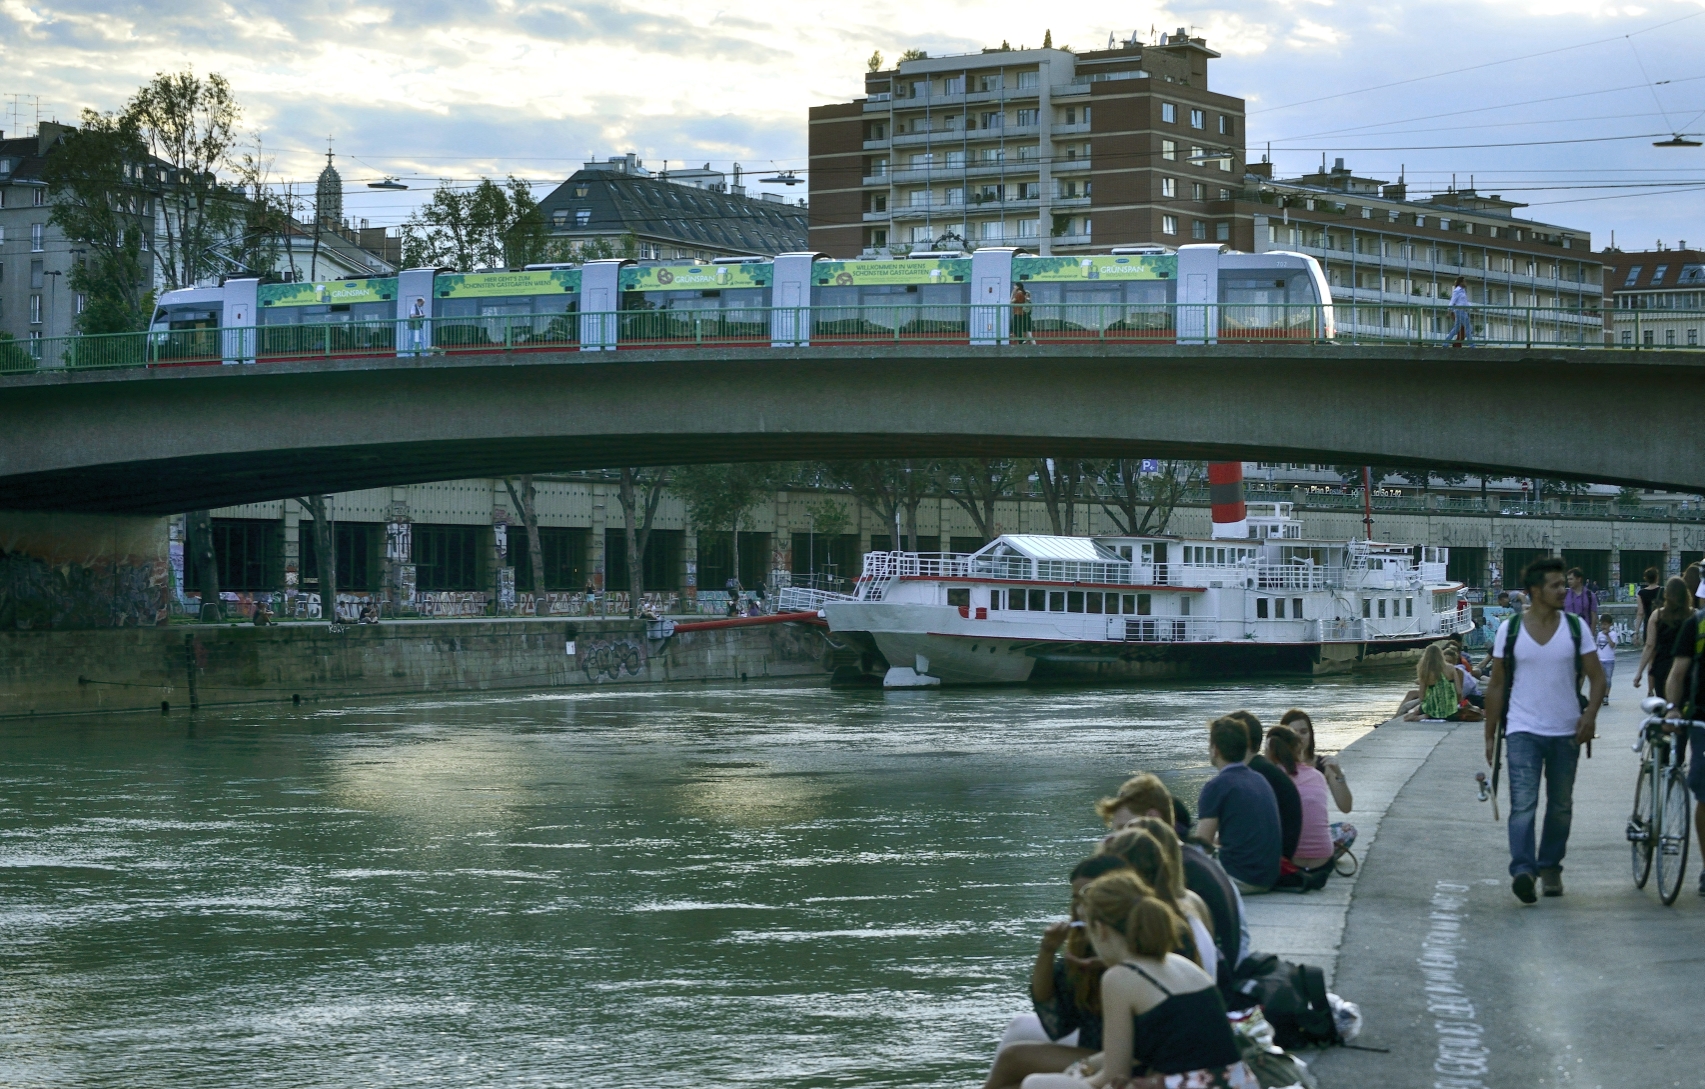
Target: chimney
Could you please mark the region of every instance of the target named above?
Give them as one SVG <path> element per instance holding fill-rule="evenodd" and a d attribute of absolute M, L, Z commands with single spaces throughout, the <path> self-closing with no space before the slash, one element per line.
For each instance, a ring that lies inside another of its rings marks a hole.
<path fill-rule="evenodd" d="M 1246 174 L 1259 177 L 1270 180 L 1272 177 L 1273 170 L 1271 162 L 1262 162 L 1258 163 L 1246 163 Z"/>
<path fill-rule="evenodd" d="M 1346 173 L 1345 160 L 1341 157 L 1337 157 L 1334 161 L 1333 173 Z"/>
<path fill-rule="evenodd" d="M 1246 506 L 1244 492 L 1242 461 L 1230 462 L 1211 462 L 1208 466 L 1208 473 L 1213 539 L 1244 538 L 1248 535 Z"/>

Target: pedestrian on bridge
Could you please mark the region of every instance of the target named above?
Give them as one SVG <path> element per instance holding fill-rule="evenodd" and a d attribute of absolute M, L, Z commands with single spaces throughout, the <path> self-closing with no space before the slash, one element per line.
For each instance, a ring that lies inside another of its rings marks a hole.
<path fill-rule="evenodd" d="M 1521 577 L 1529 601 L 1525 612 L 1502 623 L 1493 642 L 1493 674 L 1487 687 L 1485 740 L 1487 764 L 1493 764 L 1499 742 L 1507 743 L 1510 791 L 1508 830 L 1512 891 L 1523 903 L 1534 904 L 1536 879 L 1547 897 L 1563 895 L 1561 872 L 1572 819 L 1572 794 L 1581 745 L 1595 737 L 1597 713 L 1605 695 L 1605 677 L 1598 660 L 1594 636 L 1578 616 L 1564 612 L 1564 563 L 1559 557 L 1545 557 L 1528 564 Z M 1546 808 L 1536 854 L 1535 821 L 1542 776 L 1546 787 Z M 1590 694 L 1583 699 L 1579 691 L 1583 677 L 1590 682 Z"/>
<path fill-rule="evenodd" d="M 1453 317 L 1453 325 L 1446 339 L 1455 347 L 1462 347 L 1465 341 L 1471 348 L 1474 344 L 1470 307 L 1471 303 L 1464 278 L 1459 276 L 1456 280 L 1450 298 L 1450 311 Z"/>

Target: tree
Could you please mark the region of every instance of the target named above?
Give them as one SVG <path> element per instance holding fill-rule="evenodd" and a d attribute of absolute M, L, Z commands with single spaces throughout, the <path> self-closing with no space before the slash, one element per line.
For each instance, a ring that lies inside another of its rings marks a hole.
<path fill-rule="evenodd" d="M 940 463 L 940 485 L 947 495 L 968 514 L 985 543 L 1000 534 L 995 518 L 997 500 L 1011 495 L 1019 476 L 1018 464 L 1009 459 L 951 459 Z"/>
<path fill-rule="evenodd" d="M 624 514 L 627 561 L 629 576 L 629 618 L 637 618 L 644 589 L 644 559 L 656 511 L 670 474 L 669 467 L 642 469 L 624 467 L 620 471 L 619 498 Z"/>
<path fill-rule="evenodd" d="M 335 530 L 326 496 L 316 494 L 294 500 L 313 520 L 312 537 L 315 550 L 316 569 L 323 616 L 335 627 L 339 623 L 336 609 L 337 597 L 337 560 L 335 544 Z"/>
<path fill-rule="evenodd" d="M 240 232 L 226 248 L 226 255 L 236 272 L 266 278 L 275 272 L 282 258 L 288 258 L 292 283 L 297 279 L 294 252 L 287 243 L 301 205 L 292 185 L 278 185 L 270 182 L 270 165 L 257 142 L 255 150 L 246 152 L 236 168 L 239 184 L 247 197 L 240 204 L 241 220 L 238 225 Z"/>
<path fill-rule="evenodd" d="M 542 551 L 539 532 L 536 503 L 536 493 L 531 473 L 520 476 L 520 491 L 510 479 L 504 478 L 505 487 L 517 512 L 521 516 L 528 547 L 528 554 L 536 617 L 546 616 L 548 609 Z"/>
<path fill-rule="evenodd" d="M 153 161 L 143 166 L 142 175 L 159 209 L 151 245 L 163 278 L 170 289 L 191 286 L 221 269 L 223 262 L 217 251 L 242 229 L 243 198 L 220 180 L 220 171 L 230 169 L 241 111 L 226 80 L 216 73 L 202 79 L 187 71 L 174 74 L 159 73 L 128 102 L 122 114 Z"/>
<path fill-rule="evenodd" d="M 773 466 L 755 463 L 740 464 L 683 466 L 674 470 L 672 488 L 685 502 L 694 525 L 703 530 L 714 532 L 726 530 L 731 533 L 733 544 L 732 560 L 734 577 L 738 583 L 739 568 L 739 523 L 772 485 Z"/>
<path fill-rule="evenodd" d="M 1200 481 L 1205 474 L 1205 463 L 1179 460 L 1162 460 L 1155 472 L 1144 474 L 1141 459 L 1114 459 L 1089 464 L 1090 474 L 1098 486 L 1096 497 L 1102 509 L 1112 518 L 1119 533 L 1134 536 L 1166 533 L 1172 515 L 1189 488 Z"/>
<path fill-rule="evenodd" d="M 901 61 L 905 61 L 927 59 L 928 55 L 926 51 L 915 49 L 908 49 L 903 52 L 901 56 Z"/>
<path fill-rule="evenodd" d="M 148 263 L 145 257 L 148 231 L 143 213 L 149 199 L 139 177 L 146 154 L 132 120 L 127 117 L 84 110 L 81 128 L 65 136 L 48 155 L 43 174 L 53 198 L 52 221 L 77 247 L 68 282 L 70 288 L 85 297 L 85 307 L 77 319 L 79 332 L 90 334 L 130 332 L 145 329 L 153 306 Z"/>
<path fill-rule="evenodd" d="M 881 70 L 883 59 L 882 53 L 878 50 L 873 52 L 867 62 L 867 71 L 872 72 L 876 72 Z"/>
<path fill-rule="evenodd" d="M 1041 48 L 1048 49 L 1052 48 L 1051 29 L 1046 29 Z"/>
<path fill-rule="evenodd" d="M 548 229 L 528 182 L 510 175 L 505 188 L 485 178 L 471 190 L 462 190 L 443 181 L 428 203 L 413 214 L 402 228 L 403 261 L 408 267 L 449 266 L 463 270 L 501 266 L 515 268 L 547 259 L 551 251 Z"/>
<path fill-rule="evenodd" d="M 1084 474 L 1084 462 L 1080 459 L 1065 459 L 1047 458 L 1034 460 L 1035 473 L 1039 483 L 1054 534 L 1058 536 L 1069 536 L 1075 531 L 1075 507 L 1078 500 Z"/>
<path fill-rule="evenodd" d="M 857 501 L 885 525 L 895 527 L 895 550 L 916 551 L 917 537 L 917 510 L 927 492 L 931 474 L 927 463 L 917 463 L 910 459 L 886 459 L 824 463 L 821 468 L 825 476 L 837 485 L 851 491 Z M 900 536 L 901 514 L 905 515 L 905 536 Z"/>
<path fill-rule="evenodd" d="M 223 616 L 216 559 L 213 544 L 210 513 L 207 509 L 189 512 L 186 516 L 186 525 L 189 555 L 187 561 L 196 581 L 201 603 L 200 619 L 208 619 L 211 609 L 211 619 L 218 620 Z"/>

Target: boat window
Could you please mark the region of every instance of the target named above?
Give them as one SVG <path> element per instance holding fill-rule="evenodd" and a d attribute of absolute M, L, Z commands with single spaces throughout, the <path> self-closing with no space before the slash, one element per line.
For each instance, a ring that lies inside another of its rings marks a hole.
<path fill-rule="evenodd" d="M 1069 591 L 1067 594 L 1067 600 L 1066 611 L 1073 613 L 1080 613 L 1084 612 L 1084 592 L 1080 591 Z"/>
<path fill-rule="evenodd" d="M 1383 620 L 1387 615 L 1387 600 L 1381 597 L 1378 601 L 1377 616 Z"/>
<path fill-rule="evenodd" d="M 1405 617 L 1413 617 L 1413 605 L 1414 603 L 1412 598 L 1405 599 Z"/>
<path fill-rule="evenodd" d="M 1097 614 L 1102 613 L 1103 599 L 1103 592 L 1088 592 L 1086 596 L 1086 613 Z"/>
<path fill-rule="evenodd" d="M 1152 544 L 1145 544 L 1141 546 L 1141 562 L 1146 565 L 1154 563 L 1154 550 L 1155 546 Z"/>
<path fill-rule="evenodd" d="M 1258 598 L 1256 602 L 1256 614 L 1258 619 L 1267 619 L 1269 615 L 1268 604 L 1268 599 L 1262 598 Z"/>
<path fill-rule="evenodd" d="M 1276 619 L 1284 619 L 1286 615 L 1286 603 L 1285 599 L 1275 599 L 1274 607 L 1276 612 L 1274 614 Z"/>
<path fill-rule="evenodd" d="M 1047 591 L 1032 589 L 1028 591 L 1028 611 L 1045 611 L 1047 607 Z M 1064 609 L 1063 604 L 1059 607 Z M 1060 600 L 1063 602 L 1063 595 Z"/>
<path fill-rule="evenodd" d="M 1137 594 L 1135 603 L 1137 615 L 1152 615 L 1152 599 L 1150 594 Z M 1131 600 L 1127 594 L 1127 601 Z"/>
<path fill-rule="evenodd" d="M 1180 611 L 1179 615 L 1187 617 L 1191 615 L 1191 600 L 1188 596 L 1180 597 Z"/>
<path fill-rule="evenodd" d="M 947 592 L 947 602 L 949 606 L 969 607 L 970 602 L 970 588 L 949 588 Z"/>
<path fill-rule="evenodd" d="M 1063 612 L 1066 608 L 1066 596 L 1065 592 L 1059 591 L 1048 592 L 1048 611 Z"/>
<path fill-rule="evenodd" d="M 1292 614 L 1293 619 L 1303 619 L 1303 599 L 1297 598 L 1292 600 L 1293 609 Z"/>
<path fill-rule="evenodd" d="M 1371 599 L 1363 599 L 1361 603 L 1362 605 L 1362 615 L 1364 619 L 1371 618 Z"/>
<path fill-rule="evenodd" d="M 989 609 L 996 612 L 1002 608 L 1002 601 L 1005 591 L 998 589 L 992 589 L 989 595 Z"/>

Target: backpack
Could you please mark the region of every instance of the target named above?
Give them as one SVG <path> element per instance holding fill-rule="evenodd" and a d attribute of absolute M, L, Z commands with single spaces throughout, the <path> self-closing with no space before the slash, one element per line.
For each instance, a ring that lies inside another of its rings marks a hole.
<path fill-rule="evenodd" d="M 1520 633 L 1522 617 L 1518 615 L 1511 618 L 1506 633 L 1503 656 L 1505 685 L 1501 716 L 1498 726 L 1501 731 L 1506 728 L 1516 665 L 1515 648 Z M 1564 612 L 1563 616 L 1569 629 L 1574 647 L 1575 687 L 1580 707 L 1584 712 L 1588 704 L 1588 698 L 1580 692 L 1583 676 L 1581 654 L 1583 645 L 1582 620 L 1576 614 Z"/>
<path fill-rule="evenodd" d="M 1253 953 L 1237 968 L 1232 986 L 1235 991 L 1252 999 L 1261 1007 L 1264 1017 L 1274 1030 L 1274 1042 L 1288 1050 L 1308 1046 L 1329 1046 L 1343 1043 L 1327 993 L 1323 972 L 1317 967 L 1286 962 L 1274 955 Z"/>

